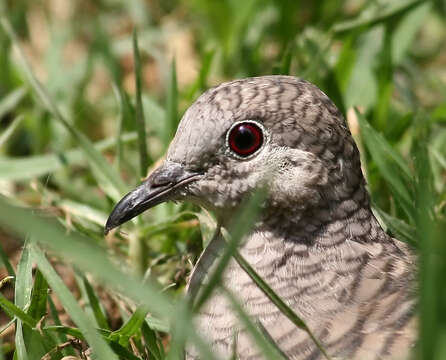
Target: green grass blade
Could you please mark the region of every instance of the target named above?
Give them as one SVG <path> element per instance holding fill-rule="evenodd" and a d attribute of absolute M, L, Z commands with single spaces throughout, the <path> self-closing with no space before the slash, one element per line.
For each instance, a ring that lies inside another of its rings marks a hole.
<path fill-rule="evenodd" d="M 62 200 L 60 201 L 55 201 L 55 205 L 56 205 L 62 209 L 68 214 L 72 215 L 79 218 L 87 220 L 92 223 L 96 224 L 102 227 L 105 223 L 107 219 L 107 214 L 93 207 L 80 202 L 73 201 L 69 200 Z"/>
<path fill-rule="evenodd" d="M 17 321 L 16 325 L 15 342 L 15 349 L 14 358 L 18 360 L 28 360 L 28 353 L 26 344 L 23 333 L 23 325 L 21 321 Z"/>
<path fill-rule="evenodd" d="M 373 129 L 364 117 L 359 111 L 355 111 L 358 117 L 358 119 L 363 135 L 364 141 L 373 155 L 373 148 L 376 147 L 376 152 L 380 152 L 373 158 L 380 159 L 378 158 L 382 157 L 384 162 L 385 158 L 390 160 L 400 169 L 405 180 L 410 180 L 412 176 L 411 172 L 408 166 L 402 157 L 394 150 L 392 148 L 383 137 Z M 384 168 L 384 165 L 381 166 Z"/>
<path fill-rule="evenodd" d="M 119 357 L 120 359 L 137 360 L 142 360 L 141 358 L 134 355 L 133 353 L 123 346 L 116 342 L 110 342 L 110 345 L 111 347 Z"/>
<path fill-rule="evenodd" d="M 220 282 L 223 273 L 231 258 L 238 248 L 243 236 L 248 232 L 253 225 L 258 215 L 260 205 L 266 196 L 266 191 L 258 189 L 255 193 L 243 207 L 235 218 L 234 223 L 230 225 L 231 239 L 227 242 L 226 246 L 215 267 L 214 271 L 210 274 L 209 279 L 207 284 L 201 288 L 194 302 L 194 309 L 196 313 L 209 298 L 213 291 Z"/>
<path fill-rule="evenodd" d="M 48 296 L 48 305 L 51 317 L 56 327 L 57 326 L 62 326 L 57 309 L 51 297 L 52 296 Z M 56 340 L 56 343 L 64 343 L 68 341 L 68 338 L 65 333 L 61 332 L 56 332 L 55 331 L 54 336 Z M 73 348 L 71 347 L 67 347 L 62 350 L 63 355 L 66 356 L 75 356 L 76 354 Z M 47 327 L 45 327 L 44 330 L 47 331 Z"/>
<path fill-rule="evenodd" d="M 66 310 L 74 322 L 78 325 L 92 349 L 96 357 L 103 359 L 118 360 L 118 358 L 111 350 L 105 341 L 99 335 L 78 303 L 64 283 L 48 261 L 43 253 L 36 244 L 32 245 L 33 258 L 36 262 L 39 269 L 42 273 L 50 286 L 57 295 Z"/>
<path fill-rule="evenodd" d="M 382 9 L 378 12 L 373 13 L 369 11 L 364 11 L 361 15 L 354 19 L 341 22 L 335 24 L 332 28 L 334 32 L 339 33 L 349 31 L 353 31 L 361 28 L 365 28 L 379 24 L 389 20 L 390 18 L 401 15 L 418 6 L 426 2 L 422 0 L 403 0 L 396 2 L 388 2 L 386 8 Z"/>
<path fill-rule="evenodd" d="M 99 332 L 109 344 L 110 346 L 117 355 L 119 355 L 120 359 L 126 359 L 135 360 L 140 358 L 136 356 L 125 347 L 115 341 L 110 341 L 110 332 L 105 330 L 99 330 Z M 46 332 L 51 332 L 56 334 L 60 336 L 61 335 L 65 336 L 68 335 L 73 337 L 82 341 L 86 340 L 84 335 L 85 333 L 80 329 L 64 326 L 48 326 L 43 329 Z"/>
<path fill-rule="evenodd" d="M 145 343 L 147 349 L 151 355 L 155 360 L 162 360 L 163 357 L 162 357 L 160 348 L 157 341 L 156 332 L 150 328 L 147 322 L 143 322 L 141 328 L 141 333 Z"/>
<path fill-rule="evenodd" d="M 92 45 L 92 49 L 94 53 L 100 55 L 108 71 L 113 83 L 117 84 L 119 88 L 122 88 L 123 76 L 122 70 L 118 60 L 115 55 L 112 47 L 110 42 L 110 38 L 104 29 L 101 22 L 99 18 L 95 18 L 93 21 L 94 35 L 94 40 Z"/>
<path fill-rule="evenodd" d="M 138 44 L 138 39 L 136 29 L 133 32 L 133 49 L 135 72 L 136 96 L 136 120 L 138 137 L 140 164 L 140 174 L 141 178 L 147 177 L 147 171 L 149 164 L 149 159 L 147 147 L 145 122 L 144 111 L 142 101 L 142 75 L 140 54 Z"/>
<path fill-rule="evenodd" d="M 31 328 L 35 327 L 37 323 L 37 321 L 27 314 L 21 309 L 17 306 L 8 300 L 1 294 L 0 295 L 0 306 L 6 313 L 14 316 L 18 318 L 22 322 Z"/>
<path fill-rule="evenodd" d="M 401 240 L 405 241 L 413 247 L 418 247 L 417 239 L 415 235 L 416 231 L 415 227 L 408 224 L 404 221 L 397 218 L 376 207 L 373 210 L 377 212 L 378 217 L 382 219 L 384 223 L 391 231 L 394 234 Z"/>
<path fill-rule="evenodd" d="M 279 63 L 275 66 L 274 67 L 272 73 L 275 75 L 290 75 L 291 67 L 292 60 L 294 55 L 295 47 L 294 43 L 290 43 L 284 50 Z"/>
<path fill-rule="evenodd" d="M 23 86 L 12 91 L 3 98 L 0 102 L 0 119 L 15 108 L 25 96 L 27 91 Z"/>
<path fill-rule="evenodd" d="M 362 135 L 362 138 L 373 159 L 377 165 L 382 175 L 392 187 L 395 191 L 393 192 L 398 195 L 397 200 L 399 200 L 409 216 L 411 217 L 413 210 L 410 192 L 408 185 L 412 182 L 412 178 L 411 173 L 407 165 L 400 155 L 390 146 L 383 136 L 374 130 L 359 111 L 356 110 L 356 112 Z M 399 169 L 399 171 L 395 171 L 395 169 Z"/>
<path fill-rule="evenodd" d="M 49 247 L 75 264 L 82 270 L 93 274 L 95 278 L 107 285 L 122 292 L 140 304 L 147 304 L 153 313 L 166 317 L 172 323 L 177 322 L 179 317 L 175 309 L 183 303 L 175 302 L 162 293 L 160 288 L 148 282 L 142 283 L 140 278 L 134 277 L 117 269 L 101 248 L 90 240 L 76 233 L 67 234 L 65 229 L 58 223 L 41 218 L 31 211 L 10 205 L 0 196 L 0 223 L 4 226 L 22 237 L 31 232 L 34 239 Z M 207 355 L 211 352 L 208 345 L 201 340 L 191 325 L 191 312 L 184 308 L 182 315 L 187 323 L 187 334 L 203 355 L 203 358 L 210 359 Z M 55 270 L 40 268 L 50 286 L 54 288 L 46 273 Z M 17 218 L 21 219 L 20 223 L 15 222 Z M 61 281 L 59 277 L 57 284 Z"/>
<path fill-rule="evenodd" d="M 178 90 L 176 68 L 176 61 L 177 60 L 173 59 L 171 64 L 167 92 L 166 113 L 166 117 L 164 137 L 164 145 L 167 149 L 167 147 L 174 135 L 178 124 Z"/>
<path fill-rule="evenodd" d="M 180 360 L 184 358 L 183 352 L 184 354 L 185 341 L 189 338 L 200 352 L 200 358 L 208 360 L 218 360 L 219 358 L 215 352 L 211 350 L 207 344 L 197 335 L 196 331 L 191 331 L 191 325 L 187 319 L 187 309 L 188 303 L 184 302 L 179 304 L 174 314 L 173 314 L 176 321 L 172 323 L 172 334 L 173 336 L 169 353 L 168 354 L 167 359 Z"/>
<path fill-rule="evenodd" d="M 9 275 L 15 278 L 16 275 L 14 270 L 10 262 L 9 261 L 8 255 L 5 252 L 1 244 L 0 245 L 0 261 L 5 267 Z"/>
<path fill-rule="evenodd" d="M 210 51 L 205 51 L 202 58 L 202 63 L 198 77 L 198 89 L 202 91 L 206 90 L 207 88 L 207 81 L 215 55 L 215 50 L 208 50 Z"/>
<path fill-rule="evenodd" d="M 151 311 L 160 312 L 163 314 L 171 314 L 172 304 L 165 295 L 161 294 L 161 290 L 146 282 L 144 286 L 135 278 L 133 278 L 117 269 L 108 258 L 103 249 L 89 239 L 77 233 L 66 234 L 65 230 L 59 223 L 41 218 L 29 210 L 9 205 L 0 197 L 0 222 L 6 227 L 12 230 L 19 235 L 23 236 L 31 231 L 36 240 L 51 247 L 55 251 L 66 256 L 83 270 L 93 273 L 97 278 L 103 280 L 107 283 L 115 288 L 122 288 L 128 296 L 134 296 L 135 300 L 151 304 Z M 21 218 L 23 222 L 18 224 L 12 220 Z"/>
<path fill-rule="evenodd" d="M 329 360 L 330 358 L 323 347 L 319 341 L 301 318 L 287 305 L 284 302 L 269 286 L 257 273 L 241 255 L 237 250 L 234 254 L 234 257 L 238 263 L 264 293 L 276 306 L 283 314 L 299 328 L 306 332 L 326 359 Z"/>
<path fill-rule="evenodd" d="M 68 335 L 75 338 L 80 340 L 85 341 L 86 339 L 82 330 L 78 328 L 60 325 L 50 325 L 44 327 L 43 330 L 60 334 Z M 97 332 L 105 338 L 109 336 L 111 332 L 107 330 L 99 329 L 97 329 Z"/>
<path fill-rule="evenodd" d="M 19 57 L 25 70 L 29 82 L 47 109 L 54 117 L 69 133 L 79 144 L 81 149 L 84 151 L 95 173 L 100 176 L 99 183 L 106 182 L 105 190 L 108 190 L 110 196 L 115 200 L 119 200 L 123 193 L 127 192 L 127 188 L 119 176 L 102 155 L 94 147 L 90 141 L 85 135 L 81 133 L 67 121 L 59 110 L 56 104 L 47 91 L 38 80 L 34 74 L 19 44 L 18 38 L 6 17 L 1 17 L 0 22 L 12 42 L 18 50 Z"/>
<path fill-rule="evenodd" d="M 125 338 L 126 343 L 130 337 L 136 334 L 141 327 L 145 320 L 145 318 L 149 310 L 146 304 L 144 304 L 139 306 L 131 316 L 126 322 L 126 323 L 122 325 L 120 329 L 110 334 L 109 338 L 112 339 L 116 338 L 120 339 L 121 338 Z"/>
<path fill-rule="evenodd" d="M 0 157 L 0 180 L 26 180 L 54 172 L 67 166 L 81 164 L 87 162 L 87 157 L 85 153 L 82 149 L 78 148 L 58 154 L 37 155 L 20 158 L 10 158 Z M 94 145 L 98 151 L 103 151 L 112 148 L 115 144 L 114 139 L 110 138 L 98 142 Z M 134 142 L 137 138 L 137 133 L 127 133 L 122 138 L 123 143 L 129 143 Z"/>
<path fill-rule="evenodd" d="M 186 340 L 186 336 L 187 332 L 183 315 L 184 314 L 180 311 L 178 315 L 179 322 L 172 324 L 172 337 L 168 353 L 166 359 L 169 360 L 180 360 L 186 357 L 184 355 Z"/>
<path fill-rule="evenodd" d="M 147 316 L 146 319 L 147 324 L 154 330 L 159 332 L 168 333 L 170 332 L 170 327 L 169 323 L 165 320 L 161 319 L 151 316 Z"/>
<path fill-rule="evenodd" d="M 15 298 L 14 296 L 15 305 L 22 310 L 24 310 L 26 306 L 29 306 L 31 297 L 32 287 L 32 262 L 30 254 L 28 241 L 25 242 L 17 268 L 17 275 L 15 283 Z M 26 327 L 26 323 L 23 323 L 18 316 L 15 336 L 16 350 L 15 354 L 18 360 L 23 360 L 28 359 L 28 345 L 25 340 L 25 336 L 29 329 Z"/>
<path fill-rule="evenodd" d="M 24 116 L 20 115 L 15 118 L 7 128 L 3 132 L 0 136 L 0 148 L 6 144 L 8 140 L 9 140 L 22 121 Z"/>
<path fill-rule="evenodd" d="M 216 54 L 215 50 L 210 50 L 204 52 L 201 58 L 201 65 L 199 73 L 194 83 L 187 92 L 186 98 L 191 102 L 197 91 L 205 91 L 207 87 L 207 81 L 215 55 Z"/>
<path fill-rule="evenodd" d="M 84 275 L 83 280 L 83 284 L 85 288 L 90 306 L 91 306 L 94 316 L 98 325 L 101 329 L 110 330 L 106 317 L 101 308 L 99 300 L 97 296 L 96 295 L 95 291 L 86 277 Z"/>
<path fill-rule="evenodd" d="M 30 304 L 32 288 L 32 263 L 31 258 L 29 252 L 29 248 L 28 241 L 25 241 L 21 256 L 17 268 L 17 273 L 15 291 L 15 304 L 22 309 L 23 309 Z"/>
<path fill-rule="evenodd" d="M 48 296 L 48 288 L 47 283 L 41 272 L 38 269 L 35 274 L 34 281 L 34 285 L 31 298 L 31 303 L 27 313 L 38 322 L 46 313 L 46 308 Z"/>
<path fill-rule="evenodd" d="M 226 297 L 229 301 L 243 324 L 252 337 L 264 357 L 271 360 L 280 359 L 287 359 L 286 357 L 275 344 L 265 337 L 264 335 L 259 329 L 251 320 L 248 315 L 244 310 L 242 306 L 237 299 L 235 295 L 230 292 L 227 288 L 221 287 Z"/>
<path fill-rule="evenodd" d="M 435 149 L 436 148 L 430 147 L 429 146 L 429 151 L 433 156 L 435 159 L 441 166 L 445 171 L 446 169 L 446 157 Z"/>
<path fill-rule="evenodd" d="M 444 274 L 446 270 L 446 264 L 443 260 L 446 255 L 446 248 L 444 240 L 444 234 L 446 230 L 446 225 L 444 221 L 436 218 L 434 210 L 435 201 L 432 190 L 433 184 L 433 177 L 430 163 L 426 149 L 428 144 L 421 144 L 423 139 L 418 139 L 415 154 L 416 182 L 415 192 L 416 210 L 416 233 L 420 247 L 419 271 L 420 289 L 420 303 L 418 308 L 420 312 L 420 323 L 419 327 L 420 343 L 419 349 L 421 359 L 432 359 L 439 360 L 443 358 L 439 356 L 440 344 L 444 338 L 438 335 L 444 328 L 444 321 L 441 315 L 445 312 Z"/>
<path fill-rule="evenodd" d="M 404 57 L 413 42 L 414 37 L 418 34 L 420 28 L 425 22 L 425 20 L 433 4 L 429 2 L 425 2 L 405 14 L 392 33 L 392 60 L 395 64 L 399 64 Z"/>
<path fill-rule="evenodd" d="M 115 144 L 116 150 L 115 166 L 118 172 L 120 168 L 123 156 L 123 143 L 122 139 L 124 128 L 125 111 L 127 104 L 125 104 L 125 98 L 121 90 L 114 82 L 112 85 L 113 92 L 115 96 L 118 106 L 118 114 L 119 112 L 118 120 L 118 124 L 116 134 Z"/>

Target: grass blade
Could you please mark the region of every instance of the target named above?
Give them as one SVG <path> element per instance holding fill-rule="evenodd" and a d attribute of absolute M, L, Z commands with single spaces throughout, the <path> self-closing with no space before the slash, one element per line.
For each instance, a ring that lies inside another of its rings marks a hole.
<path fill-rule="evenodd" d="M 30 303 L 32 287 L 32 263 L 30 255 L 28 241 L 25 242 L 17 268 L 17 276 L 15 284 L 15 305 L 23 311 Z M 16 345 L 16 350 L 15 354 L 18 360 L 28 360 L 28 353 L 27 344 L 25 340 L 25 335 L 28 331 L 29 327 L 24 326 L 19 316 L 16 325 L 15 341 Z"/>
<path fill-rule="evenodd" d="M 111 350 L 107 344 L 97 332 L 80 306 L 69 290 L 55 271 L 42 252 L 36 244 L 32 244 L 33 257 L 46 280 L 55 293 L 56 293 L 67 312 L 71 315 L 72 320 L 78 325 L 92 349 L 94 354 L 98 357 L 102 359 L 118 360 L 118 358 Z"/>
<path fill-rule="evenodd" d="M 141 358 L 134 355 L 133 353 L 123 346 L 116 342 L 110 342 L 110 345 L 111 347 L 116 353 L 119 357 L 121 359 L 138 360 L 142 360 Z"/>
<path fill-rule="evenodd" d="M 30 304 L 32 288 L 32 263 L 31 258 L 29 252 L 29 248 L 28 241 L 25 241 L 21 256 L 17 268 L 17 273 L 15 291 L 15 303 L 19 308 L 23 309 Z"/>
<path fill-rule="evenodd" d="M 38 322 L 46 313 L 46 308 L 48 296 L 48 288 L 47 283 L 41 272 L 37 270 L 34 281 L 34 285 L 31 298 L 31 303 L 27 313 Z"/>
<path fill-rule="evenodd" d="M 55 205 L 56 205 L 65 211 L 66 213 L 82 219 L 85 219 L 92 223 L 96 224 L 102 227 L 105 223 L 107 219 L 107 214 L 95 208 L 85 204 L 79 202 L 68 200 L 62 200 L 60 201 L 55 201 Z"/>
<path fill-rule="evenodd" d="M 52 154 L 31 156 L 20 158 L 10 158 L 0 157 L 0 180 L 26 180 L 54 172 L 69 165 L 75 165 L 87 162 L 88 157 L 82 149 L 78 148 L 58 154 Z M 110 138 L 95 143 L 94 145 L 98 151 L 103 151 L 112 148 L 115 144 L 114 139 Z M 137 138 L 137 133 L 127 133 L 122 138 L 122 142 L 127 143 L 134 142 Z"/>
<path fill-rule="evenodd" d="M 446 158 L 434 148 L 433 147 L 429 147 L 429 151 L 445 171 L 446 169 Z"/>
<path fill-rule="evenodd" d="M 120 329 L 110 334 L 109 338 L 112 339 L 124 339 L 124 343 L 127 343 L 128 339 L 135 334 L 140 328 L 144 322 L 147 314 L 149 310 L 147 305 L 140 305 L 132 315 Z M 123 344 L 120 340 L 118 341 Z"/>
<path fill-rule="evenodd" d="M 191 296 L 194 303 L 194 309 L 196 313 L 209 298 L 215 288 L 220 282 L 224 270 L 235 253 L 243 237 L 250 229 L 253 225 L 258 214 L 260 205 L 266 196 L 266 192 L 259 189 L 255 193 L 243 207 L 239 212 L 238 216 L 235 216 L 235 221 L 230 227 L 232 235 L 217 263 L 214 270 L 209 277 L 208 283 L 199 290 L 195 301 L 193 291 Z"/>
<path fill-rule="evenodd" d="M 321 344 L 314 335 L 302 319 L 287 305 L 284 302 L 269 286 L 256 272 L 249 264 L 241 255 L 237 250 L 234 254 L 234 257 L 238 263 L 264 293 L 276 306 L 283 314 L 299 328 L 305 331 L 309 336 L 326 359 L 329 360 L 330 358 Z"/>
<path fill-rule="evenodd" d="M 411 173 L 408 167 L 402 158 L 388 143 L 383 136 L 374 130 L 359 111 L 355 109 L 362 135 L 363 141 L 370 153 L 373 159 L 379 168 L 382 175 L 392 187 L 396 195 L 399 195 L 396 198 L 401 204 L 405 210 L 408 216 L 412 218 L 413 214 L 413 209 L 410 191 L 408 186 L 412 181 Z M 395 168 L 399 169 L 400 171 L 394 171 Z"/>
<path fill-rule="evenodd" d="M 205 359 L 213 359 L 208 356 L 212 353 L 207 344 L 201 340 L 192 326 L 192 316 L 190 311 L 184 307 L 184 301 L 175 302 L 162 293 L 160 288 L 147 281 L 142 283 L 140 278 L 134 277 L 117 269 L 101 248 L 90 240 L 77 233 L 67 234 L 65 229 L 58 223 L 40 218 L 29 210 L 20 208 L 10 205 L 0 197 L 0 223 L 15 233 L 23 237 L 29 232 L 33 234 L 34 239 L 47 246 L 76 264 L 81 270 L 92 273 L 97 279 L 107 285 L 124 293 L 140 304 L 146 304 L 150 307 L 150 311 L 169 319 L 171 323 L 178 322 L 180 317 L 177 312 L 177 307 L 181 306 L 182 311 L 181 316 L 187 323 L 186 327 L 187 335 L 197 346 Z M 39 267 L 49 284 L 53 288 L 52 280 L 57 286 L 60 282 L 60 278 L 49 280 L 48 276 L 54 273 L 53 268 L 43 269 Z M 41 261 L 49 265 L 46 260 L 40 257 Z M 22 219 L 20 223 L 15 222 L 18 218 Z M 73 297 L 71 301 L 76 301 Z"/>
<path fill-rule="evenodd" d="M 67 121 L 59 110 L 56 104 L 47 91 L 38 80 L 34 74 L 19 44 L 18 38 L 8 20 L 2 15 L 0 22 L 12 42 L 18 50 L 20 60 L 25 70 L 29 82 L 47 109 L 54 117 L 58 121 L 59 121 L 75 140 L 79 143 L 80 147 L 85 153 L 96 174 L 100 176 L 99 182 L 106 184 L 104 190 L 108 190 L 109 195 L 115 200 L 119 200 L 123 193 L 127 192 L 127 188 L 119 176 L 100 153 L 94 147 L 90 141 L 85 135 L 81 133 Z"/>
<path fill-rule="evenodd" d="M 24 97 L 26 95 L 26 91 L 24 87 L 20 87 L 12 91 L 7 95 L 0 101 L 0 119 L 15 108 L 20 102 Z"/>
<path fill-rule="evenodd" d="M 48 304 L 50 312 L 51 317 L 56 327 L 57 326 L 62 326 L 56 307 L 51 297 L 52 296 L 48 296 Z M 61 332 L 55 332 L 54 335 L 56 343 L 63 344 L 61 343 L 66 343 L 68 340 L 67 335 Z M 66 356 L 75 356 L 76 354 L 73 348 L 71 347 L 67 347 L 62 350 L 63 355 Z M 47 326 L 44 329 L 46 332 L 48 327 Z"/>
<path fill-rule="evenodd" d="M 6 313 L 14 316 L 19 319 L 22 322 L 31 328 L 35 327 L 37 323 L 37 321 L 27 314 L 21 309 L 17 306 L 8 300 L 1 294 L 0 295 L 0 307 L 3 308 Z"/>
<path fill-rule="evenodd" d="M 116 134 L 116 138 L 115 143 L 116 151 L 115 166 L 118 171 L 120 170 L 123 154 L 123 145 L 122 138 L 124 127 L 124 123 L 125 113 L 124 115 L 126 105 L 124 102 L 124 96 L 121 91 L 114 82 L 112 85 L 113 92 L 117 100 L 119 116 L 118 117 L 118 124 Z"/>
<path fill-rule="evenodd" d="M 110 330 L 106 317 L 101 308 L 100 305 L 98 297 L 97 297 L 93 288 L 87 278 L 84 275 L 83 280 L 83 284 L 85 288 L 87 295 L 89 303 L 93 311 L 94 316 L 98 325 L 101 329 Z"/>
<path fill-rule="evenodd" d="M 290 75 L 291 68 L 291 64 L 293 59 L 295 48 L 295 47 L 294 43 L 289 43 L 285 48 L 281 57 L 280 62 L 273 67 L 273 69 L 272 73 L 275 75 Z"/>
<path fill-rule="evenodd" d="M 215 50 L 210 50 L 204 52 L 201 59 L 201 65 L 199 73 L 194 83 L 187 92 L 186 98 L 191 101 L 194 97 L 197 91 L 205 91 L 207 87 L 207 81 L 215 55 L 216 54 Z"/>
<path fill-rule="evenodd" d="M 172 331 L 173 337 L 170 350 L 168 354 L 167 359 L 175 360 L 184 358 L 184 351 L 185 343 L 188 338 L 192 341 L 201 354 L 200 358 L 208 360 L 218 360 L 219 358 L 215 352 L 211 350 L 209 346 L 198 336 L 196 331 L 191 331 L 191 324 L 188 324 L 187 313 L 188 302 L 183 302 L 176 307 L 176 312 L 173 314 L 176 321 L 172 323 L 173 330 Z"/>
<path fill-rule="evenodd" d="M 395 217 L 376 207 L 372 209 L 377 212 L 377 217 L 381 218 L 386 226 L 390 229 L 393 234 L 397 235 L 400 240 L 404 240 L 413 247 L 418 247 L 416 236 L 414 235 L 416 231 L 415 227 L 408 224 L 406 222 Z"/>
<path fill-rule="evenodd" d="M 446 270 L 446 264 L 442 260 L 446 254 L 446 249 L 444 239 L 444 233 L 446 229 L 446 224 L 435 216 L 434 207 L 435 201 L 432 190 L 433 180 L 430 163 L 426 150 L 427 146 L 417 139 L 417 148 L 415 152 L 415 165 L 417 177 L 415 183 L 416 219 L 416 233 L 420 247 L 420 268 L 419 272 L 420 288 L 420 302 L 419 306 L 420 316 L 420 345 L 419 349 L 421 359 L 442 359 L 439 355 L 440 342 L 444 339 L 437 335 L 437 331 L 441 331 L 444 326 L 444 321 L 440 315 L 444 313 L 445 305 L 444 284 L 443 275 Z"/>
<path fill-rule="evenodd" d="M 60 334 L 68 335 L 80 340 L 85 341 L 86 339 L 83 332 L 79 329 L 78 328 L 60 325 L 49 325 L 51 326 L 47 326 L 43 329 L 46 331 L 53 332 Z M 110 334 L 110 331 L 105 330 L 97 329 L 98 333 L 103 336 L 106 337 Z"/>
<path fill-rule="evenodd" d="M 375 13 L 368 11 L 364 11 L 361 15 L 354 19 L 345 21 L 335 24 L 332 29 L 336 33 L 340 33 L 348 31 L 353 31 L 360 28 L 364 28 L 378 24 L 386 21 L 395 16 L 398 16 L 426 2 L 422 0 L 404 0 L 406 1 L 391 2 L 387 3 L 387 8 L 383 9 L 379 12 Z"/>
<path fill-rule="evenodd" d="M 270 342 L 255 325 L 251 320 L 248 315 L 244 310 L 242 306 L 237 299 L 227 288 L 221 287 L 225 295 L 230 302 L 233 308 L 238 315 L 241 320 L 243 324 L 251 335 L 258 348 L 262 351 L 262 355 L 272 360 L 279 359 L 287 359 L 285 355 L 278 348 L 274 342 Z"/>
<path fill-rule="evenodd" d="M 166 148 L 170 142 L 174 135 L 178 124 L 178 90 L 176 68 L 176 62 L 175 57 L 172 61 L 170 69 L 170 73 L 167 91 L 166 117 L 164 137 L 164 144 Z"/>
<path fill-rule="evenodd" d="M 156 336 L 156 332 L 150 328 L 147 322 L 143 322 L 141 328 L 141 333 L 143 337 L 146 347 L 155 360 L 162 360 L 163 356 L 162 358 L 160 347 L 158 345 L 158 344 Z"/>
<path fill-rule="evenodd" d="M 8 255 L 5 252 L 1 244 L 0 245 L 0 260 L 1 262 L 5 267 L 9 275 L 15 278 L 15 272 L 10 262 L 9 261 Z"/>
<path fill-rule="evenodd" d="M 149 159 L 147 147 L 145 122 L 143 105 L 142 104 L 142 75 L 140 54 L 138 45 L 138 41 L 136 29 L 133 32 L 133 49 L 135 72 L 136 96 L 136 119 L 138 138 L 139 149 L 140 163 L 140 174 L 141 178 L 147 177 L 147 171 L 149 164 Z"/>
<path fill-rule="evenodd" d="M 0 136 L 0 148 L 6 144 L 7 142 L 11 137 L 22 121 L 24 116 L 20 115 L 18 115 L 7 128 Z"/>

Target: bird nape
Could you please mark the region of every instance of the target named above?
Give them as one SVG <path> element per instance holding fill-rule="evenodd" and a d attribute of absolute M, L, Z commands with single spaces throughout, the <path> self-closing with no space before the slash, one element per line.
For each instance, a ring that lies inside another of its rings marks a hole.
<path fill-rule="evenodd" d="M 414 283 L 415 258 L 406 245 L 385 233 L 372 213 L 361 169 L 359 153 L 342 114 L 325 94 L 309 82 L 291 76 L 265 76 L 231 81 L 208 90 L 186 111 L 168 151 L 166 160 L 135 190 L 126 195 L 115 207 L 106 224 L 108 231 L 151 207 L 168 200 L 188 200 L 212 210 L 217 217 L 221 228 L 225 228 L 247 194 L 251 193 L 268 177 L 268 196 L 261 210 L 260 219 L 244 238 L 239 250 L 241 254 L 279 296 L 303 319 L 330 356 L 342 359 L 406 359 L 416 339 Z M 238 296 L 246 311 L 260 324 L 288 359 L 321 359 L 323 355 L 305 331 L 296 327 L 256 285 L 235 260 L 231 260 L 222 275 L 222 284 Z M 199 332 L 209 341 L 222 358 L 229 358 L 235 349 L 237 359 L 263 359 L 262 354 L 250 337 L 225 295 L 217 288 L 199 312 L 196 321 Z M 194 268 L 189 283 L 189 292 L 195 292 L 198 284 L 206 284 L 209 273 L 226 243 L 221 235 L 216 235 Z M 186 351 L 186 359 L 200 359 L 196 349 L 190 345 Z"/>

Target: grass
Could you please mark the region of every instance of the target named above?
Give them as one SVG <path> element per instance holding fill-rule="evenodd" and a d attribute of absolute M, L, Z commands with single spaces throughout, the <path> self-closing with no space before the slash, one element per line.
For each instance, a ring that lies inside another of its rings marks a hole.
<path fill-rule="evenodd" d="M 445 222 L 446 186 L 446 88 L 442 80 L 446 76 L 445 51 L 446 28 L 443 3 L 414 0 L 388 1 L 247 1 L 223 0 L 216 2 L 202 0 L 62 2 L 57 4 L 19 1 L 0 3 L 0 178 L 1 185 L 0 212 L 0 359 L 59 359 L 65 356 L 82 354 L 87 347 L 100 359 L 173 359 L 181 356 L 185 341 L 192 341 L 206 359 L 218 358 L 190 325 L 194 309 L 183 298 L 186 277 L 216 225 L 211 215 L 189 204 L 162 204 L 122 228 L 122 232 L 103 238 L 103 224 L 114 203 L 161 160 L 183 112 L 203 90 L 227 79 L 276 73 L 300 76 L 312 81 L 331 97 L 346 116 L 361 153 L 376 215 L 392 235 L 409 243 L 419 253 L 419 285 L 420 341 L 414 353 L 414 359 L 445 359 L 446 295 L 443 277 L 446 270 Z M 222 288 L 267 358 L 274 359 L 281 355 L 262 331 L 244 314 L 235 295 Z M 234 250 L 243 233 L 256 216 L 250 203 L 240 218 L 252 220 L 234 225 L 227 253 L 220 265 L 233 255 L 243 265 L 243 260 Z M 301 329 L 307 326 L 277 298 L 276 303 Z M 217 272 L 200 299 L 202 304 L 219 281 Z M 24 241 L 23 248 L 11 245 L 16 240 Z M 270 291 L 259 277 L 258 285 Z"/>

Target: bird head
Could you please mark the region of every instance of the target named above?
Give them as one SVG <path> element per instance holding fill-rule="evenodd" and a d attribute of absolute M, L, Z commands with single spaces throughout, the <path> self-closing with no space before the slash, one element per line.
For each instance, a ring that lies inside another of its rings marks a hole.
<path fill-rule="evenodd" d="M 344 120 L 338 109 L 324 93 L 311 83 L 290 76 L 266 76 L 239 80 L 222 84 L 205 92 L 185 113 L 179 125 L 175 136 L 169 147 L 166 159 L 143 183 L 124 197 L 114 208 L 105 227 L 106 232 L 158 204 L 170 200 L 190 200 L 213 211 L 222 222 L 231 216 L 244 197 L 266 181 L 268 188 L 267 204 L 269 211 L 294 212 L 316 207 L 322 208 L 331 201 L 349 197 L 362 182 L 358 151 Z"/>

